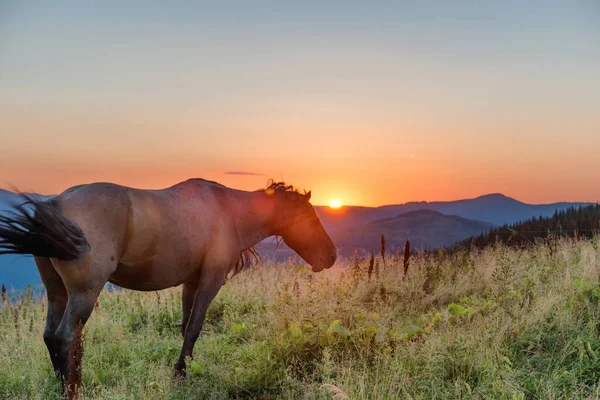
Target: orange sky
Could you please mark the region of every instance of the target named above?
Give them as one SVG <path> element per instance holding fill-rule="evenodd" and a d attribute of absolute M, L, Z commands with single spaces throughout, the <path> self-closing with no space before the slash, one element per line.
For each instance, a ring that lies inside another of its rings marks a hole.
<path fill-rule="evenodd" d="M 600 76 L 599 9 L 558 2 L 542 9 L 523 5 L 430 6 L 406 5 L 360 8 L 355 5 L 321 7 L 308 1 L 302 8 L 259 7 L 251 13 L 234 14 L 215 5 L 205 9 L 136 9 L 120 6 L 90 9 L 91 5 L 73 5 L 69 8 L 15 5 L 0 17 L 0 187 L 54 194 L 81 182 L 108 181 L 144 188 L 162 188 L 194 176 L 214 180 L 232 187 L 251 190 L 264 186 L 270 176 L 313 191 L 312 204 L 327 204 L 335 198 L 345 204 L 378 205 L 418 200 L 450 200 L 500 192 L 526 202 L 600 201 Z M 256 175 L 230 175 L 229 170 Z"/>
<path fill-rule="evenodd" d="M 544 138 L 523 138 L 509 126 L 477 127 L 464 131 L 446 123 L 444 128 L 430 124 L 408 126 L 375 120 L 353 123 L 347 119 L 333 118 L 329 121 L 292 120 L 284 135 L 277 133 L 284 127 L 274 120 L 237 122 L 246 133 L 241 137 L 226 132 L 233 129 L 229 123 L 207 125 L 191 120 L 187 122 L 181 118 L 172 123 L 146 117 L 145 121 L 80 119 L 65 115 L 40 118 L 41 113 L 15 112 L 1 116 L 15 135 L 3 138 L 0 162 L 1 186 L 15 185 L 19 190 L 55 193 L 82 182 L 107 181 L 143 188 L 162 188 L 191 177 L 204 177 L 232 187 L 251 190 L 264 186 L 268 178 L 284 179 L 300 187 L 313 190 L 313 204 L 327 204 L 334 198 L 345 204 L 378 205 L 417 200 L 448 200 L 475 196 L 492 192 L 501 192 L 529 202 L 546 202 L 562 200 L 580 200 L 595 201 L 600 198 L 598 186 L 593 184 L 598 175 L 596 156 L 600 140 L 590 134 L 587 147 L 569 139 L 567 128 L 545 124 L 544 131 L 554 133 Z M 254 173 L 258 175 L 230 175 L 229 171 Z M 582 133 L 589 129 L 583 123 L 577 127 Z M 203 135 L 204 130 L 215 132 L 215 136 Z M 144 132 L 146 135 L 133 135 L 129 132 Z M 253 132 L 261 132 L 257 139 Z"/>

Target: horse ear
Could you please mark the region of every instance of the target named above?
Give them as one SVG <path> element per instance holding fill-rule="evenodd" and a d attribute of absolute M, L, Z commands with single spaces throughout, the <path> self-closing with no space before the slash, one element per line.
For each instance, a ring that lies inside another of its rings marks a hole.
<path fill-rule="evenodd" d="M 304 195 L 306 201 L 308 202 L 310 200 L 311 196 L 311 191 L 310 191 Z"/>

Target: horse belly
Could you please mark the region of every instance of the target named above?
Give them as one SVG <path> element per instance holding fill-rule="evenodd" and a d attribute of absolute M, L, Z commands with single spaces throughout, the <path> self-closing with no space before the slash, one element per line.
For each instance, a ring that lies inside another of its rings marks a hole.
<path fill-rule="evenodd" d="M 188 238 L 186 221 L 169 212 L 169 208 L 162 204 L 159 198 L 148 195 L 134 197 L 124 248 L 116 270 L 108 280 L 113 283 L 126 288 L 137 290 L 158 290 L 180 285 L 194 275 L 198 263 L 195 259 L 191 244 Z"/>
<path fill-rule="evenodd" d="M 197 272 L 186 266 L 154 259 L 137 262 L 123 262 L 119 263 L 116 270 L 109 279 L 110 282 L 117 285 L 128 289 L 144 291 L 149 291 L 165 289 L 171 287 L 177 286 L 189 280 Z"/>

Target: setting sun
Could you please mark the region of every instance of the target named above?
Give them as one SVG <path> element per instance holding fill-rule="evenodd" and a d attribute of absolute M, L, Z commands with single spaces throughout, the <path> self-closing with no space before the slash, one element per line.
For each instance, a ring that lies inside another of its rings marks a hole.
<path fill-rule="evenodd" d="M 340 201 L 338 200 L 332 200 L 329 205 L 331 209 L 332 208 L 340 208 L 342 205 Z"/>

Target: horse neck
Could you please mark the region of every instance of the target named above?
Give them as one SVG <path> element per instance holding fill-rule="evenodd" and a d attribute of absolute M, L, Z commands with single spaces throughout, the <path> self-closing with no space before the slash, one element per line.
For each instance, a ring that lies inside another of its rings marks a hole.
<path fill-rule="evenodd" d="M 238 239 L 243 250 L 248 249 L 268 237 L 278 234 L 275 224 L 278 218 L 278 214 L 280 210 L 280 200 L 275 196 L 268 196 L 261 192 L 239 192 L 234 195 L 233 203 L 235 208 L 234 219 L 234 223 L 237 231 Z"/>

